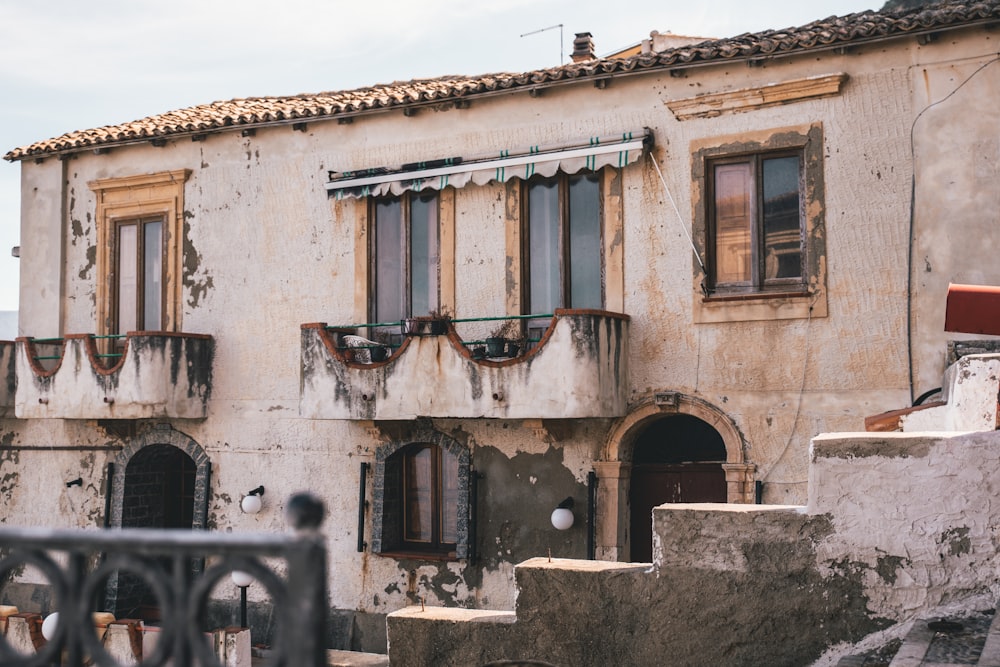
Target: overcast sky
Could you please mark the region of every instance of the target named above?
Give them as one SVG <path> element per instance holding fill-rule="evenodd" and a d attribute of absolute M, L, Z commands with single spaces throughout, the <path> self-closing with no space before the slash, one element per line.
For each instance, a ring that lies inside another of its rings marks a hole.
<path fill-rule="evenodd" d="M 562 24 L 562 52 L 568 60 L 575 32 L 591 31 L 599 56 L 639 42 L 653 30 L 705 37 L 730 37 L 746 32 L 802 25 L 813 20 L 881 7 L 881 0 L 627 0 L 502 0 L 496 3 L 479 0 L 283 0 L 279 2 L 215 0 L 42 0 L 0 0 L 0 156 L 12 149 L 70 131 L 120 123 L 179 108 L 225 99 L 350 89 L 379 83 L 444 75 L 533 70 L 560 63 L 560 28 L 522 37 L 526 33 Z M 0 161 L 0 311 L 18 308 L 18 261 L 10 256 L 20 237 L 19 164 Z"/>

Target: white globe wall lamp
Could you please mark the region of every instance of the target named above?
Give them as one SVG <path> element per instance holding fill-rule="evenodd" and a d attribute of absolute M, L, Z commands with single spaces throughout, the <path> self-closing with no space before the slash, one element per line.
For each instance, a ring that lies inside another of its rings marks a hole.
<path fill-rule="evenodd" d="M 567 530 L 573 526 L 574 520 L 574 515 L 572 511 L 574 502 L 572 497 L 568 497 L 562 501 L 552 513 L 550 519 L 553 526 L 558 530 Z"/>
<path fill-rule="evenodd" d="M 250 491 L 242 499 L 240 505 L 243 512 L 247 514 L 257 514 L 262 508 L 262 497 L 265 491 L 262 485 Z"/>

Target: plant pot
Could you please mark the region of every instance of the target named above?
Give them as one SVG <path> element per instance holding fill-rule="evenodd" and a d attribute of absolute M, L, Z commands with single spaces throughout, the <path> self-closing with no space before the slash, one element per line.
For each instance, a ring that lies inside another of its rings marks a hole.
<path fill-rule="evenodd" d="M 447 334 L 448 320 L 442 319 L 431 319 L 428 324 L 428 330 L 431 335 L 442 335 Z"/>
<path fill-rule="evenodd" d="M 505 338 L 489 337 L 485 339 L 486 347 L 486 352 L 487 356 L 492 358 L 497 357 L 503 357 L 506 344 Z"/>
<path fill-rule="evenodd" d="M 372 362 L 383 362 L 387 360 L 390 355 L 389 349 L 383 346 L 370 348 L 370 357 Z"/>
<path fill-rule="evenodd" d="M 507 356 L 513 358 L 518 356 L 520 350 L 520 346 L 516 343 L 510 341 L 507 345 Z"/>
<path fill-rule="evenodd" d="M 404 336 L 417 336 L 423 333 L 426 321 L 418 318 L 407 318 L 402 320 L 401 331 Z"/>
<path fill-rule="evenodd" d="M 472 348 L 472 359 L 484 359 L 486 356 L 486 350 L 485 346 L 476 346 Z"/>

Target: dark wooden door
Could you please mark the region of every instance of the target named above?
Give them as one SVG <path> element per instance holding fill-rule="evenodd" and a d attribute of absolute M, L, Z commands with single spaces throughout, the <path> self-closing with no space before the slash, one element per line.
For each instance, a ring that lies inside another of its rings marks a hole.
<path fill-rule="evenodd" d="M 632 470 L 630 498 L 631 512 L 631 562 L 648 562 L 652 560 L 652 508 L 665 503 L 727 502 L 727 494 L 725 474 L 720 463 L 700 463 L 656 464 L 649 463 L 635 465 Z"/>

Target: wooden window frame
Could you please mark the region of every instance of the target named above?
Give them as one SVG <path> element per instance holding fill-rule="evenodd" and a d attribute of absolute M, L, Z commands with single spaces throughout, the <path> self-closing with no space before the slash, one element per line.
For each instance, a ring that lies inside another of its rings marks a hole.
<path fill-rule="evenodd" d="M 117 221 L 161 216 L 163 221 L 163 299 L 161 331 L 181 332 L 183 259 L 184 187 L 192 171 L 186 169 L 152 174 L 95 180 L 87 184 L 96 196 L 97 245 L 96 328 L 99 335 L 113 334 L 117 316 L 115 304 L 116 293 L 115 284 L 116 259 L 115 244 Z"/>
<path fill-rule="evenodd" d="M 367 251 L 368 260 L 367 273 L 368 278 L 367 315 L 369 320 L 379 319 L 377 312 L 378 278 L 378 264 L 377 245 L 378 223 L 376 211 L 379 203 L 384 201 L 399 200 L 402 220 L 403 271 L 404 297 L 403 309 L 405 317 L 420 316 L 428 313 L 413 313 L 412 296 L 411 237 L 412 233 L 411 202 L 413 196 L 419 196 L 424 193 L 407 192 L 399 196 L 372 198 L 368 199 L 369 241 Z M 432 191 L 436 202 L 437 214 L 437 246 L 438 250 L 436 296 L 437 305 L 430 309 L 440 311 L 443 307 L 443 275 L 442 266 L 445 259 L 443 245 L 444 237 L 442 221 L 444 211 L 442 191 Z"/>
<path fill-rule="evenodd" d="M 805 197 L 804 160 L 801 150 L 775 150 L 740 154 L 708 159 L 705 170 L 707 195 L 706 199 L 708 223 L 706 227 L 707 245 L 706 259 L 708 268 L 707 287 L 710 295 L 719 296 L 745 294 L 765 294 L 769 292 L 805 293 L 807 249 L 804 239 L 804 219 L 803 202 Z M 798 188 L 798 214 L 800 265 L 799 276 L 792 278 L 777 278 L 769 279 L 765 277 L 765 258 L 763 188 L 764 190 L 763 163 L 766 159 L 794 157 L 799 161 Z M 715 167 L 735 164 L 749 164 L 750 183 L 750 280 L 742 283 L 720 284 L 717 276 L 718 264 L 716 255 L 717 213 L 715 206 L 715 194 L 716 188 Z"/>
<path fill-rule="evenodd" d="M 372 511 L 371 553 L 402 560 L 412 558 L 431 561 L 449 561 L 475 559 L 476 492 L 470 450 L 453 438 L 433 429 L 418 429 L 405 438 L 385 443 L 377 448 L 375 454 Z M 455 517 L 455 543 L 447 550 L 439 544 L 440 549 L 412 548 L 403 546 L 402 454 L 414 446 L 421 446 L 427 444 L 446 450 L 457 462 Z"/>
<path fill-rule="evenodd" d="M 444 451 L 440 446 L 432 443 L 413 443 L 395 454 L 401 458 L 402 473 L 400 477 L 401 487 L 397 491 L 401 500 L 401 520 L 402 534 L 399 541 L 401 551 L 424 552 L 453 555 L 456 548 L 456 542 L 444 542 L 445 504 L 450 501 L 457 504 L 457 488 L 453 499 L 446 498 L 444 483 L 445 474 L 444 467 L 445 462 Z M 410 468 L 407 464 L 407 460 L 425 450 L 431 451 L 431 471 L 430 496 L 432 526 L 430 538 L 427 542 L 407 539 L 407 520 L 410 515 L 409 508 L 410 487 L 407 473 Z M 458 459 L 453 457 L 456 479 L 458 470 Z M 457 534 L 457 524 L 453 529 Z"/>
<path fill-rule="evenodd" d="M 112 219 L 111 224 L 111 259 L 112 272 L 109 282 L 110 297 L 109 312 L 109 331 L 123 333 L 119 331 L 121 319 L 120 306 L 120 286 L 121 262 L 120 233 L 122 228 L 128 226 L 136 226 L 136 267 L 137 281 L 135 305 L 135 314 L 136 330 L 146 331 L 151 330 L 145 319 L 145 301 L 148 291 L 145 284 L 146 255 L 145 250 L 146 237 L 144 233 L 146 223 L 160 223 L 161 286 L 160 307 L 160 326 L 154 330 L 161 330 L 163 324 L 166 320 L 167 302 L 165 291 L 166 281 L 165 277 L 167 261 L 165 236 L 167 225 L 163 215 L 153 215 L 133 218 Z"/>
<path fill-rule="evenodd" d="M 735 135 L 710 137 L 691 141 L 692 205 L 692 239 L 698 259 L 693 259 L 692 294 L 693 321 L 700 324 L 745 321 L 756 321 L 824 317 L 828 315 L 824 177 L 824 134 L 822 123 L 745 132 Z M 789 285 L 775 285 L 773 289 L 713 290 L 711 282 L 711 188 L 712 165 L 728 158 L 760 154 L 767 156 L 796 152 L 801 153 L 800 170 L 801 177 L 800 199 L 802 251 L 802 278 Z"/>
<path fill-rule="evenodd" d="M 519 224 L 521 280 L 522 292 L 519 298 L 525 311 L 520 314 L 531 314 L 531 269 L 530 208 L 529 188 L 535 183 L 556 181 L 558 186 L 559 250 L 560 302 L 557 308 L 578 307 L 570 303 L 572 279 L 572 264 L 570 254 L 570 230 L 569 189 L 570 179 L 578 176 L 595 175 L 598 182 L 598 199 L 597 203 L 599 235 L 598 243 L 600 262 L 600 309 L 606 308 L 607 299 L 606 243 L 605 182 L 601 172 L 579 172 L 570 175 L 560 171 L 552 177 L 535 176 L 521 183 Z"/>

